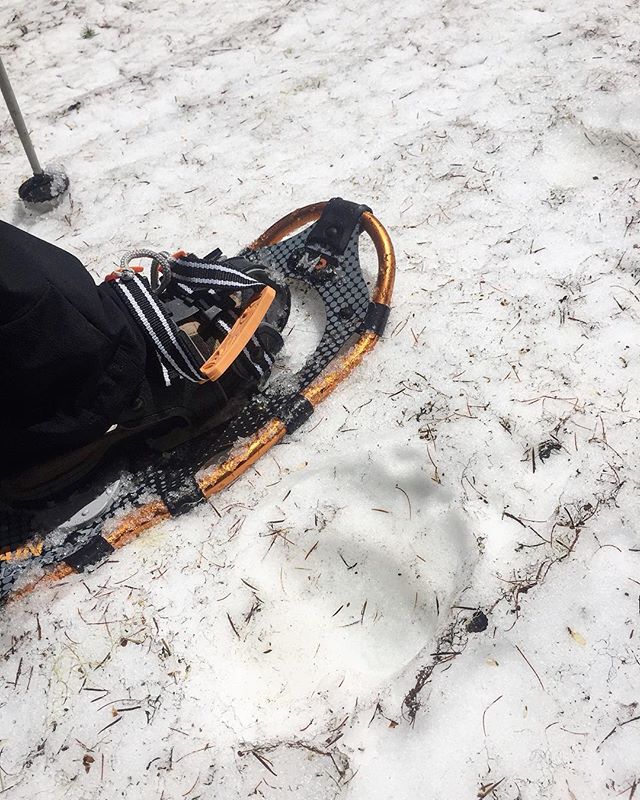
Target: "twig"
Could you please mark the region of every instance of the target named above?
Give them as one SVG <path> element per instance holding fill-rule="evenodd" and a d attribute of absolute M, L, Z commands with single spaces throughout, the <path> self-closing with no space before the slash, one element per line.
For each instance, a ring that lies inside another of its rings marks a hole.
<path fill-rule="evenodd" d="M 485 724 L 485 716 L 488 710 L 496 703 L 501 699 L 503 695 L 500 695 L 485 708 L 482 715 L 482 724 L 483 732 L 486 738 L 487 734 Z"/>
<path fill-rule="evenodd" d="M 518 645 L 514 645 L 522 657 L 528 665 L 535 675 L 543 691 L 546 691 L 542 681 L 538 673 L 533 666 L 529 660 Z"/>

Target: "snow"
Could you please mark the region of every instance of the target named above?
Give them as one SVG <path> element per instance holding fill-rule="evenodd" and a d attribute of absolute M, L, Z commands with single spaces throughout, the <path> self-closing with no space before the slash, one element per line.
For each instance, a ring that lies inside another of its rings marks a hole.
<path fill-rule="evenodd" d="M 308 423 L 213 503 L 146 535 L 93 573 L 70 579 L 5 608 L 0 636 L 0 786 L 5 798 L 304 798 L 308 800 L 491 798 L 498 800 L 632 800 L 640 779 L 640 613 L 638 324 L 640 320 L 637 190 L 639 152 L 637 11 L 622 1 L 523 5 L 512 0 L 477 2 L 202 2 L 36 2 L 18 5 L 0 0 L 0 51 L 43 159 L 62 163 L 71 181 L 70 196 L 45 216 L 22 209 L 15 193 L 28 167 L 7 119 L 0 124 L 2 217 L 77 254 L 98 278 L 134 246 L 234 251 L 295 206 L 338 195 L 370 204 L 392 234 L 400 262 L 394 308 L 385 341 Z M 488 618 L 486 631 L 467 630 L 479 608 Z M 307 343 L 315 328 L 297 316 Z"/>

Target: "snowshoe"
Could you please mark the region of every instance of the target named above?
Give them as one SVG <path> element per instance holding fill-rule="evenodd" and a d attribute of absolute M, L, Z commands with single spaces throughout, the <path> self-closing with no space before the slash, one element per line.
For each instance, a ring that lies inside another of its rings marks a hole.
<path fill-rule="evenodd" d="M 171 257 L 146 251 L 134 252 L 109 279 L 147 330 L 159 354 L 157 368 L 161 370 L 167 389 L 157 390 L 157 381 L 145 380 L 136 401 L 101 441 L 38 465 L 28 465 L 2 481 L 0 492 L 0 600 L 20 596 L 36 586 L 94 566 L 157 522 L 179 515 L 225 488 L 287 434 L 291 434 L 307 421 L 317 405 L 343 381 L 382 335 L 388 317 L 396 261 L 388 234 L 368 208 L 336 198 L 299 209 L 280 220 L 235 258 L 223 260 L 218 250 L 203 259 L 180 252 Z M 327 319 L 320 342 L 299 371 L 269 379 L 272 366 L 281 348 L 290 305 L 289 285 L 300 284 L 317 292 Z M 378 258 L 377 282 L 371 296 L 359 262 L 359 236 L 364 232 L 373 240 Z M 146 281 L 130 260 L 144 256 L 152 257 L 151 281 Z"/>

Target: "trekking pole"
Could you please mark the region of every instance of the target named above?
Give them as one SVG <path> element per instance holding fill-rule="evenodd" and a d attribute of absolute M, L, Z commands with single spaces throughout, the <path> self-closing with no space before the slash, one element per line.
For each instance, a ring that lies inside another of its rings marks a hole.
<path fill-rule="evenodd" d="M 24 150 L 34 174 L 19 187 L 19 196 L 26 203 L 43 209 L 55 203 L 67 190 L 69 183 L 68 178 L 62 170 L 57 170 L 52 173 L 47 173 L 42 169 L 4 65 L 0 57 L 0 89 Z"/>

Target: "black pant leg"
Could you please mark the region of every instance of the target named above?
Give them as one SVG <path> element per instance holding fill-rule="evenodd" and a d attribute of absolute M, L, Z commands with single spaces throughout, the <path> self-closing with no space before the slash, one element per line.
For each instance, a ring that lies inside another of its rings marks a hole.
<path fill-rule="evenodd" d="M 4 470 L 9 460 L 66 450 L 88 442 L 102 434 L 134 396 L 144 376 L 147 352 L 144 338 L 111 289 L 105 285 L 98 287 L 79 260 L 63 250 L 0 221 L 0 443 Z"/>

